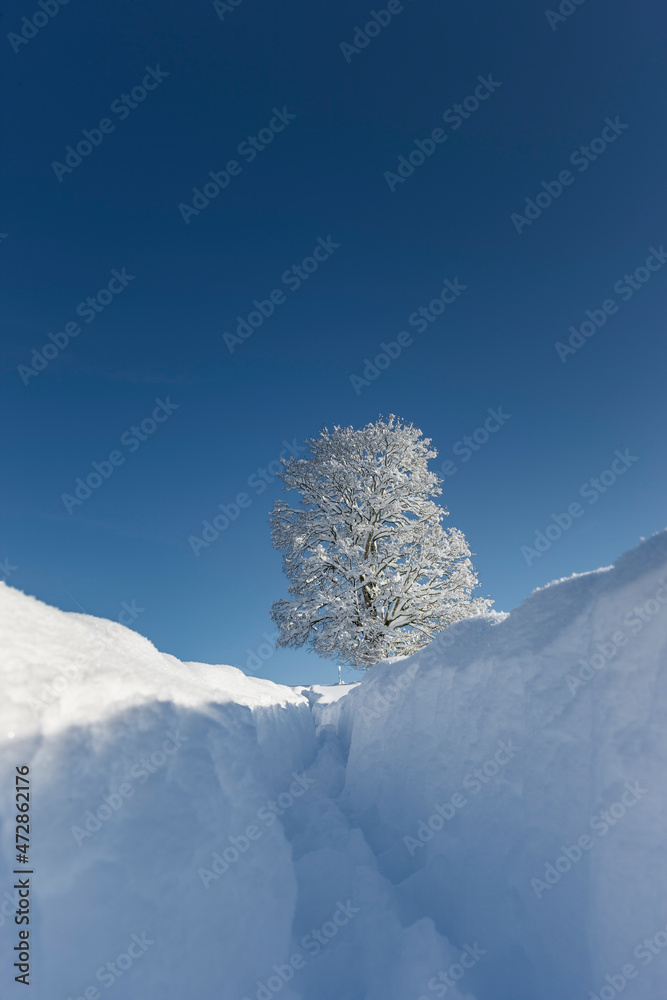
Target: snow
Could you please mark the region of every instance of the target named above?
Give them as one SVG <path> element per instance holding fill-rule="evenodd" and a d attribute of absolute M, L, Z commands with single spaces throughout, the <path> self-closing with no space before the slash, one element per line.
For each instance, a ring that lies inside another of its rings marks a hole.
<path fill-rule="evenodd" d="M 0 706 L 0 929 L 3 996 L 22 996 L 12 965 L 19 930 L 14 923 L 14 767 L 31 764 L 32 1000 L 96 1000 L 109 994 L 116 1000 L 373 1000 L 552 1000 L 581 997 L 657 1000 L 667 980 L 667 670 L 667 532 L 653 537 L 603 570 L 564 579 L 537 591 L 510 615 L 488 614 L 457 623 L 414 657 L 379 664 L 353 685 L 290 688 L 245 675 L 234 667 L 179 662 L 122 625 L 57 610 L 0 583 L 0 632 L 4 697 Z"/>

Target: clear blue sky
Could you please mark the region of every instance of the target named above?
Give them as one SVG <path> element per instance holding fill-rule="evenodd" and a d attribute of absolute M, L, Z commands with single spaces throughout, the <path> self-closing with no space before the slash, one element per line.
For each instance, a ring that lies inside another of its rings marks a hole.
<path fill-rule="evenodd" d="M 665 524 L 664 426 L 666 268 L 657 257 L 625 283 L 667 239 L 664 95 L 666 66 L 659 4 L 630 12 L 626 3 L 589 0 L 552 26 L 536 2 L 457 4 L 407 0 L 353 52 L 355 32 L 386 6 L 358 2 L 273 4 L 250 0 L 226 8 L 151 0 L 108 8 L 72 1 L 45 21 L 36 2 L 7 1 L 2 15 L 5 89 L 3 236 L 3 476 L 0 560 L 9 559 L 10 583 L 64 609 L 117 618 L 124 602 L 143 608 L 132 626 L 178 658 L 243 665 L 272 629 L 268 608 L 287 591 L 266 521 L 280 484 L 260 477 L 285 446 L 334 423 L 360 425 L 390 411 L 419 426 L 457 471 L 446 478 L 442 500 L 471 543 L 483 593 L 505 611 L 551 579 L 605 565 Z M 291 683 L 333 680 L 336 666 L 300 651 L 280 650 L 258 672 Z M 235 521 L 196 556 L 188 539 L 242 491 L 251 500 Z M 356 392 L 349 379 L 402 331 L 414 338 L 376 379 Z M 582 514 L 529 565 L 520 548 L 576 501 Z M 120 465 L 70 513 L 61 499 L 114 452 Z M 554 347 L 611 299 L 605 324 L 562 360 Z M 499 407 L 510 417 L 467 460 L 464 441 Z M 441 294 L 445 278 L 461 290 L 432 322 L 411 315 Z M 268 311 L 274 311 L 241 343 L 227 342 L 258 299 Z M 634 457 L 604 491 L 582 485 L 611 467 L 617 449 Z M 44 370 L 30 376 L 20 366 L 43 364 L 33 352 L 77 329 L 65 347 L 49 346 Z M 540 191 L 543 208 L 529 225 L 517 218 Z M 544 187 L 566 170 L 565 183 L 550 205 Z M 156 398 L 178 408 L 151 425 Z"/>

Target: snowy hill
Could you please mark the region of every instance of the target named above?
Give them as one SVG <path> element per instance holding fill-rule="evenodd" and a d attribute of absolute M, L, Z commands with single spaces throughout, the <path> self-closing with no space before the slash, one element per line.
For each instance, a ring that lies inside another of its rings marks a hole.
<path fill-rule="evenodd" d="M 418 656 L 374 668 L 357 686 L 292 689 L 246 676 L 233 667 L 181 663 L 122 625 L 57 610 L 0 583 L 0 637 L 2 641 L 0 911 L 2 996 L 24 996 L 13 965 L 18 944 L 14 788 L 15 766 L 30 764 L 31 976 L 33 1000 L 271 1000 L 555 1000 L 587 998 L 661 999 L 667 977 L 667 535 L 662 532 L 603 570 L 560 581 L 532 595 L 512 615 L 487 615 L 455 625 Z"/>

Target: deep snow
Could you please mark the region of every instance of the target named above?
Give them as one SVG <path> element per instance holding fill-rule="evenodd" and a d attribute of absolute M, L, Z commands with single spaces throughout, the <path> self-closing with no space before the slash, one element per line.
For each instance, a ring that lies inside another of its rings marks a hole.
<path fill-rule="evenodd" d="M 659 1000 L 667 978 L 667 533 L 661 533 L 603 570 L 570 578 L 536 592 L 509 616 L 490 614 L 453 626 L 419 655 L 373 668 L 356 686 L 289 688 L 242 674 L 234 667 L 181 663 L 122 625 L 57 610 L 0 583 L 0 638 L 2 642 L 0 927 L 2 995 L 46 1000 L 109 997 L 119 1000 L 344 1000 L 573 1000 L 590 997 Z M 31 766 L 32 980 L 30 995 L 13 982 L 14 912 L 14 767 Z"/>

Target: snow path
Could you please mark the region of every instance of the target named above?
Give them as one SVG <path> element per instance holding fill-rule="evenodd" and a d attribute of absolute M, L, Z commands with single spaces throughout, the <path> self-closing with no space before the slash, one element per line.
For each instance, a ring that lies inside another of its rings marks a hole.
<path fill-rule="evenodd" d="M 488 615 L 456 625 L 417 657 L 376 667 L 354 686 L 291 688 L 243 675 L 237 668 L 179 662 L 124 626 L 55 609 L 0 584 L 0 636 L 5 697 L 0 704 L 0 971 L 3 998 L 24 995 L 13 983 L 15 830 L 14 767 L 31 764 L 32 1000 L 272 1000 L 539 1000 L 588 999 L 614 982 L 626 1000 L 657 1000 L 667 979 L 667 533 L 661 533 L 618 560 L 614 567 L 560 581 L 534 594 L 510 615 Z"/>
<path fill-rule="evenodd" d="M 321 1000 L 361 999 L 380 1000 L 389 996 L 419 997 L 433 971 L 452 965 L 459 953 L 437 934 L 431 920 L 410 921 L 410 927 L 404 927 L 399 914 L 399 898 L 389 879 L 378 871 L 377 859 L 362 832 L 350 819 L 340 801 L 346 780 L 347 751 L 329 718 L 336 719 L 341 700 L 353 687 L 339 689 L 320 687 L 302 690 L 311 703 L 319 748 L 314 762 L 304 773 L 314 783 L 283 819 L 284 832 L 291 846 L 297 889 L 294 911 L 291 955 L 301 955 L 305 964 L 292 984 L 298 992 L 281 992 L 288 1000 L 315 997 Z M 261 996 L 261 980 L 248 997 Z M 453 989 L 449 994 L 455 1000 L 464 995 Z"/>

